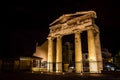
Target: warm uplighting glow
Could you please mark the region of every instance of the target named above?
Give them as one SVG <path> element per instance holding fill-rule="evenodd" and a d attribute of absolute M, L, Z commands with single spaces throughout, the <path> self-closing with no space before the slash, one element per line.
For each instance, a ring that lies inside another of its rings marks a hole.
<path fill-rule="evenodd" d="M 107 61 L 109 62 L 113 62 L 113 59 L 112 58 Z"/>
<path fill-rule="evenodd" d="M 33 66 L 32 71 L 40 71 L 40 68 L 34 67 Z"/>
<path fill-rule="evenodd" d="M 32 69 L 33 72 L 38 71 L 44 71 L 44 72 L 48 70 L 46 68 L 42 68 L 34 67 Z"/>
<path fill-rule="evenodd" d="M 20 60 L 30 60 L 30 58 L 28 57 L 20 57 Z"/>
<path fill-rule="evenodd" d="M 98 73 L 97 64 L 98 63 L 93 61 L 92 63 L 92 60 L 89 64 L 90 66 L 90 73 Z"/>
<path fill-rule="evenodd" d="M 48 49 L 48 42 L 46 41 L 40 46 L 36 46 L 36 50 L 34 54 L 32 55 L 34 56 L 42 58 L 42 61 L 40 62 L 47 61 L 47 57 L 48 51 L 47 53 Z"/>
<path fill-rule="evenodd" d="M 43 50 L 39 50 L 34 54 L 33 55 L 33 56 L 37 56 L 38 57 L 43 58 L 42 61 L 47 61 L 47 56 L 46 52 L 42 51 Z"/>

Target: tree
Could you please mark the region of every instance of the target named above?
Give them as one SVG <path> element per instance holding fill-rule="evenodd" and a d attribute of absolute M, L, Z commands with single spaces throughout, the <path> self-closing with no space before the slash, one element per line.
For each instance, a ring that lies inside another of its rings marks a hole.
<path fill-rule="evenodd" d="M 114 57 L 114 63 L 118 66 L 120 67 L 120 50 Z"/>

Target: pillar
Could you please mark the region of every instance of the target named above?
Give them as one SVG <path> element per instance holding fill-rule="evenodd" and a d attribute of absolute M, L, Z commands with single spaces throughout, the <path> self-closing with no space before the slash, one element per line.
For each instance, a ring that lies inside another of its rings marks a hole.
<path fill-rule="evenodd" d="M 60 36 L 57 36 L 56 51 L 56 72 L 62 72 L 62 39 L 61 41 L 62 36 L 58 35 Z"/>
<path fill-rule="evenodd" d="M 49 38 L 48 39 L 48 61 L 46 62 L 48 62 L 47 66 L 47 70 L 50 72 L 53 72 L 53 41 L 51 37 Z"/>
<path fill-rule="evenodd" d="M 103 67 L 102 56 L 101 49 L 100 38 L 99 33 L 98 31 L 95 35 L 95 40 L 96 50 L 97 56 L 96 54 L 97 57 L 98 67 L 98 71 L 100 74 L 102 69 L 103 71 Z"/>
<path fill-rule="evenodd" d="M 95 47 L 97 47 L 95 45 L 94 32 L 92 29 L 90 29 L 87 31 L 88 35 L 88 49 L 89 63 L 89 67 L 90 73 L 98 73 L 97 59 L 96 55 L 96 51 Z"/>
<path fill-rule="evenodd" d="M 82 48 L 81 43 L 80 32 L 75 32 L 75 67 L 76 73 L 81 73 L 83 70 L 82 57 Z"/>

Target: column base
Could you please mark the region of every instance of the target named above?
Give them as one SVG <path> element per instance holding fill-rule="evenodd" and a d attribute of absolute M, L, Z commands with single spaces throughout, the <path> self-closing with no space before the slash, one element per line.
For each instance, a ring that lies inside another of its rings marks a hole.
<path fill-rule="evenodd" d="M 83 73 L 80 71 L 76 71 L 76 73 Z"/>
<path fill-rule="evenodd" d="M 56 71 L 56 73 L 62 73 L 62 71 Z"/>
<path fill-rule="evenodd" d="M 90 71 L 90 73 L 100 73 L 97 71 Z"/>

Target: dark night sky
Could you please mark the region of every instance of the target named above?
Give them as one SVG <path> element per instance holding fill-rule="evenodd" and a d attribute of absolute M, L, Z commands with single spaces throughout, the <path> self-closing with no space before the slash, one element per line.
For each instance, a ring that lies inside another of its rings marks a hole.
<path fill-rule="evenodd" d="M 115 2 L 115 0 L 55 0 L 57 1 L 48 0 L 44 2 L 37 1 L 37 3 L 35 0 L 31 1 L 32 0 L 19 1 L 19 0 L 15 2 L 13 1 L 8 3 L 7 5 L 7 13 L 9 14 L 4 14 L 4 12 L 3 12 L 3 16 L 2 16 L 4 20 L 3 27 L 1 33 L 2 34 L 1 39 L 1 48 L 2 46 L 1 50 L 5 50 L 5 52 L 1 52 L 0 56 L 16 56 L 23 55 L 27 56 L 32 55 L 35 50 L 35 45 L 38 40 L 40 46 L 46 39 L 49 32 L 49 24 L 53 21 L 59 17 L 63 14 L 69 13 L 73 13 L 79 11 L 83 11 L 92 10 L 96 11 L 97 15 L 96 24 L 100 29 L 101 44 L 102 48 L 108 48 L 110 52 L 114 54 L 118 52 L 119 49 L 120 51 L 119 43 L 120 39 L 119 38 L 120 30 L 119 19 L 120 17 L 119 6 L 118 2 Z M 5 11 L 4 9 L 2 10 Z"/>

